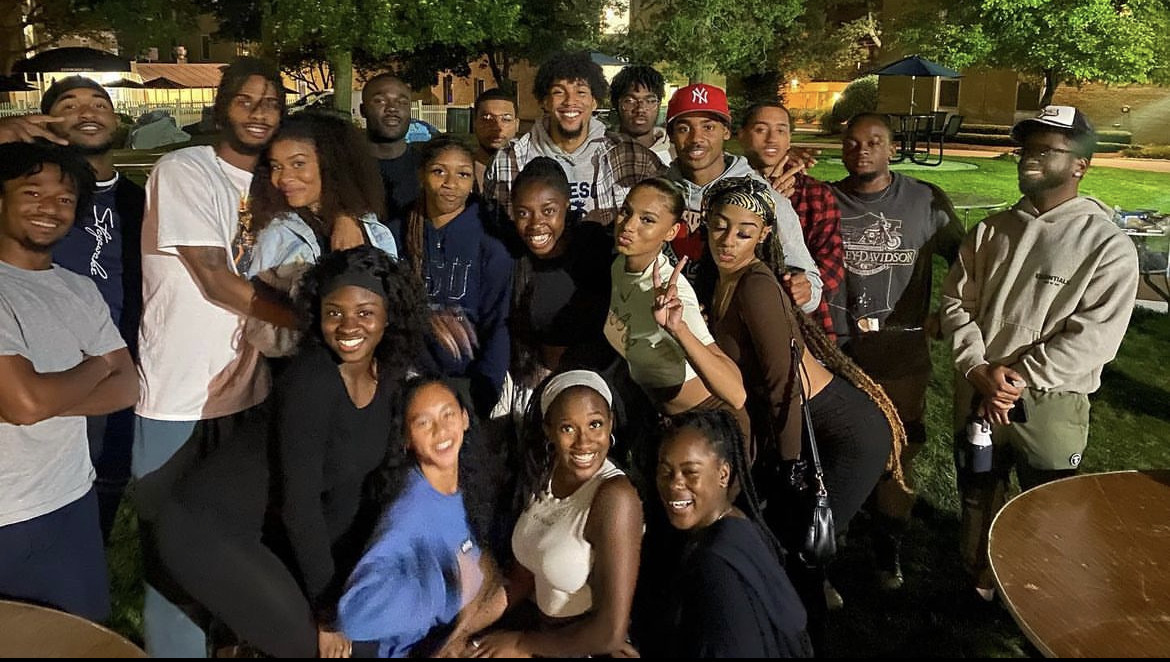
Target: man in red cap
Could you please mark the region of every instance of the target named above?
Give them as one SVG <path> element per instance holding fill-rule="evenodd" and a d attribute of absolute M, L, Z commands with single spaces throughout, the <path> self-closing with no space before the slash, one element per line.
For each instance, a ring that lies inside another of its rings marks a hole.
<path fill-rule="evenodd" d="M 683 226 L 671 244 L 678 257 L 687 256 L 694 265 L 703 254 L 705 235 L 702 229 L 701 204 L 704 193 L 711 184 L 726 177 L 752 177 L 767 183 L 751 166 L 746 158 L 726 153 L 722 146 L 731 136 L 730 129 L 731 119 L 725 90 L 701 82 L 678 89 L 669 101 L 666 121 L 667 131 L 677 156 L 665 176 L 681 185 L 686 206 Z M 784 285 L 797 305 L 808 314 L 815 311 L 821 299 L 822 277 L 805 244 L 798 218 L 787 199 L 773 191 L 777 215 L 777 226 L 787 265 L 795 270 L 784 278 Z"/>

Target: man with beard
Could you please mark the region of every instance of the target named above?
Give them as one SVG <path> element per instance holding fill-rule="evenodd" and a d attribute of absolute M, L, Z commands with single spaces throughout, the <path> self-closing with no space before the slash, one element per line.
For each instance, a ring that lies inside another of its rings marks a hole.
<path fill-rule="evenodd" d="M 483 191 L 485 172 L 498 151 L 515 138 L 519 125 L 515 102 L 511 96 L 499 88 L 493 88 L 481 93 L 475 101 L 472 120 L 477 146 L 474 156 L 477 191 Z"/>
<path fill-rule="evenodd" d="M 731 118 L 725 91 L 721 88 L 703 83 L 696 83 L 679 89 L 672 95 L 667 112 L 667 131 L 677 156 L 665 176 L 680 185 L 686 207 L 683 214 L 683 224 L 670 246 L 678 257 L 688 256 L 691 265 L 698 267 L 705 252 L 706 238 L 702 222 L 701 202 L 705 193 L 715 182 L 728 177 L 752 177 L 765 181 L 754 171 L 746 158 L 724 152 L 724 142 L 731 138 L 730 129 Z M 774 191 L 772 197 L 776 207 L 777 225 L 786 264 L 793 270 L 784 276 L 782 283 L 799 308 L 808 314 L 816 310 L 822 295 L 822 277 L 805 244 L 797 217 L 789 201 Z M 701 282 L 696 284 L 701 299 L 710 298 L 712 284 Z M 687 276 L 692 279 L 703 269 L 688 270 Z"/>
<path fill-rule="evenodd" d="M 144 307 L 139 340 L 141 385 L 132 462 L 143 543 L 147 585 L 144 606 L 144 632 L 147 651 L 153 656 L 202 657 L 207 653 L 204 633 L 174 601 L 187 604 L 186 597 L 175 592 L 164 568 L 157 564 L 152 524 L 177 479 L 195 462 L 238 429 L 263 417 L 262 405 L 270 390 L 269 372 L 260 355 L 242 335 L 245 319 L 251 316 L 278 326 L 295 327 L 297 318 L 289 306 L 268 299 L 240 274 L 255 241 L 247 199 L 254 166 L 278 127 L 284 108 L 281 79 L 276 66 L 254 58 L 240 58 L 224 69 L 212 111 L 221 135 L 214 145 L 188 147 L 162 156 L 147 181 L 147 198 L 142 237 Z"/>
<path fill-rule="evenodd" d="M 1134 244 L 1112 221 L 1111 209 L 1096 199 L 1078 195 L 1078 187 L 1089 166 L 1096 141 L 1093 128 L 1081 111 L 1069 106 L 1047 106 L 1036 116 L 1015 125 L 1011 135 L 1019 144 L 1018 183 L 1023 196 L 1012 208 L 984 220 L 963 240 L 958 259 L 942 287 L 942 326 L 951 337 L 956 371 L 955 419 L 961 431 L 972 412 L 992 423 L 992 469 L 981 474 L 962 470 L 957 475 L 962 507 L 960 538 L 962 560 L 982 598 L 992 600 L 995 585 L 989 568 L 987 542 L 992 521 L 1007 499 L 1013 466 L 1022 491 L 1076 473 L 1087 444 L 1090 406 L 1088 396 L 1100 387 L 1103 366 L 1115 357 L 1131 316 L 1138 282 L 1138 263 Z M 965 449 L 965 437 L 957 435 L 958 453 Z"/>
<path fill-rule="evenodd" d="M 644 65 L 631 65 L 624 67 L 614 78 L 610 89 L 611 107 L 618 112 L 620 133 L 628 136 L 654 152 L 664 164 L 669 164 L 673 158 L 670 141 L 664 128 L 656 126 L 660 105 L 665 93 L 665 82 L 663 76 L 652 67 Z"/>
<path fill-rule="evenodd" d="M 70 230 L 79 208 L 86 206 L 94 183 L 92 169 L 76 151 L 38 141 L 34 143 L 10 142 L 0 145 L 0 375 L 0 533 L 0 595 L 43 603 L 99 622 L 109 615 L 109 590 L 84 416 L 105 414 L 131 406 L 137 394 L 136 371 L 101 294 L 90 279 L 52 264 L 53 248 Z"/>
<path fill-rule="evenodd" d="M 77 75 L 56 80 L 41 98 L 42 115 L 17 117 L 0 120 L 0 142 L 19 139 L 30 140 L 37 136 L 72 146 L 86 158 L 98 178 L 89 204 L 78 210 L 77 219 L 63 239 L 53 247 L 53 262 L 93 280 L 106 302 L 113 321 L 134 357 L 136 353 L 138 328 L 141 312 L 141 227 L 145 194 L 142 187 L 115 171 L 111 149 L 118 123 L 108 92 L 92 79 Z M 125 486 L 130 478 L 130 455 L 133 436 L 133 410 L 129 409 L 108 415 L 88 418 L 88 434 L 92 458 L 97 474 L 95 484 L 104 539 L 108 539 Z"/>
<path fill-rule="evenodd" d="M 541 65 L 535 78 L 534 93 L 545 114 L 526 135 L 500 149 L 485 175 L 484 196 L 489 206 L 509 225 L 512 211 L 511 190 L 513 180 L 528 162 L 539 156 L 552 157 L 564 170 L 570 182 L 570 208 L 585 214 L 585 219 L 607 226 L 612 224 L 627 193 L 637 182 L 660 173 L 664 168 L 656 155 L 627 136 L 607 132 L 603 123 L 592 116 L 600 98 L 604 98 L 607 86 L 600 67 L 583 51 L 555 55 Z"/>
<path fill-rule="evenodd" d="M 418 170 L 421 165 L 418 154 L 406 141 L 411 119 L 411 91 L 403 81 L 389 73 L 381 73 L 369 80 L 363 88 L 360 111 L 366 122 L 366 131 L 371 147 L 371 152 L 377 160 L 386 191 L 387 209 L 382 222 L 405 218 L 412 208 L 420 193 L 419 176 Z"/>
<path fill-rule="evenodd" d="M 936 186 L 890 171 L 889 164 L 894 152 L 891 129 L 885 115 L 864 112 L 849 120 L 842 143 L 842 158 L 849 175 L 831 186 L 841 212 L 841 233 L 845 250 L 845 302 L 830 302 L 837 318 L 845 320 L 848 327 L 840 329 L 844 351 L 888 392 L 906 429 L 907 445 L 898 451 L 906 483 L 895 481 L 888 471 L 873 492 L 876 527 L 875 550 L 879 582 L 887 589 L 899 589 L 903 583 L 899 554 L 901 537 L 908 524 L 914 500 L 912 462 L 926 441 L 925 413 L 926 393 L 931 371 L 927 324 L 932 288 L 932 262 L 936 253 L 952 264 L 965 231 L 945 193 Z"/>

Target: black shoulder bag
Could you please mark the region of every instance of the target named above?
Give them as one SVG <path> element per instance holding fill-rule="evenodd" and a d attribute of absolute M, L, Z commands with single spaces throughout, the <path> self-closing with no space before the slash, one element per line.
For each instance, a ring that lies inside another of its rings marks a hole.
<path fill-rule="evenodd" d="M 793 470 L 791 478 L 798 493 L 800 506 L 803 512 L 807 512 L 807 528 L 800 542 L 799 555 L 802 561 L 809 566 L 822 566 L 828 564 L 836 555 L 836 535 L 829 495 L 824 482 L 824 476 L 808 404 L 803 389 L 802 374 L 806 376 L 795 339 L 791 341 L 792 360 L 801 402 L 804 438 L 812 460 L 812 468 L 810 473 L 806 462 L 798 461 L 797 466 L 803 467 L 803 471 Z"/>

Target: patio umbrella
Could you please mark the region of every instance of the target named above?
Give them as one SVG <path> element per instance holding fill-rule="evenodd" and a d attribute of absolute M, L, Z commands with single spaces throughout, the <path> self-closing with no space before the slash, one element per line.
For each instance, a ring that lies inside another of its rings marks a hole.
<path fill-rule="evenodd" d="M 916 77 L 938 77 L 957 78 L 962 76 L 959 72 L 925 59 L 917 55 L 911 55 L 872 71 L 871 73 L 878 76 L 911 76 L 910 112 L 914 113 L 914 95 Z"/>
<path fill-rule="evenodd" d="M 109 52 L 85 47 L 65 47 L 43 51 L 30 58 L 13 63 L 13 71 L 20 73 L 71 72 L 130 72 L 131 68 L 129 60 Z"/>
<path fill-rule="evenodd" d="M 125 78 L 121 78 L 107 83 L 102 83 L 103 87 L 112 88 L 119 88 L 140 89 L 145 87 L 144 83 Z"/>

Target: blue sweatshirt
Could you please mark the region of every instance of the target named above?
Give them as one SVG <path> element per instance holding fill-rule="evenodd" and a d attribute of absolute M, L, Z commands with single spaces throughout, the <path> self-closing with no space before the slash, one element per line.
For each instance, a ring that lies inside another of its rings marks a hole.
<path fill-rule="evenodd" d="M 467 555 L 463 566 L 478 568 L 481 551 L 472 538 L 461 491 L 451 495 L 441 494 L 432 487 L 416 467 L 411 470 L 402 492 L 381 518 L 366 551 L 350 576 L 338 607 L 338 619 L 342 632 L 353 641 L 377 641 L 379 657 L 403 657 L 433 629 L 452 624 L 464 604 L 472 599 L 482 583 L 482 576 L 460 580 L 458 555 Z M 467 595 L 462 594 L 461 585 L 467 585 Z"/>
<path fill-rule="evenodd" d="M 423 271 L 428 300 L 433 309 L 459 309 L 473 325 L 478 341 L 478 348 L 472 357 L 455 358 L 445 349 L 431 342 L 432 353 L 439 368 L 447 377 L 470 377 L 478 413 L 485 407 L 489 410 L 498 399 L 510 358 L 510 342 L 506 319 L 510 310 L 513 260 L 501 242 L 486 233 L 480 218 L 478 204 L 472 200 L 461 214 L 438 230 L 429 221 L 425 224 Z M 410 249 L 402 234 L 403 222 L 397 221 L 390 225 L 402 253 Z"/>

